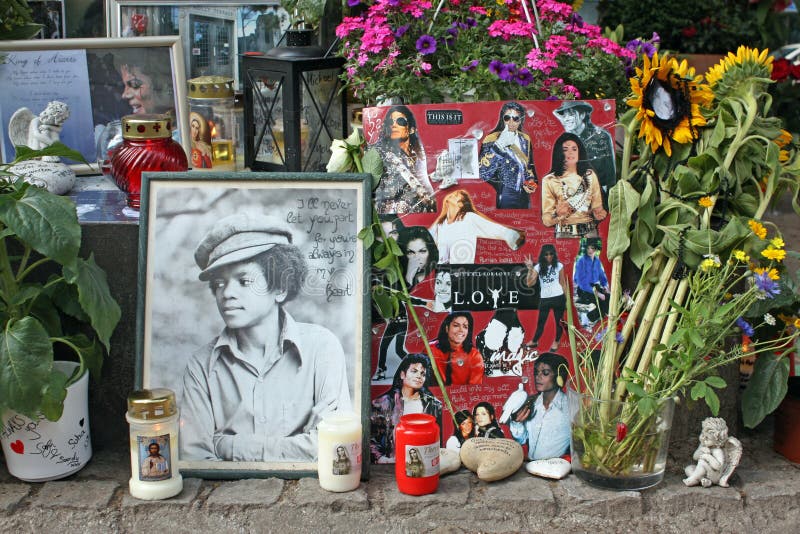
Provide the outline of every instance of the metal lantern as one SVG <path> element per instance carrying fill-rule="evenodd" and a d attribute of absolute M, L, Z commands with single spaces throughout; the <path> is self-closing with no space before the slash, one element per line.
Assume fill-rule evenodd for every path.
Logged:
<path fill-rule="evenodd" d="M 340 76 L 344 60 L 337 57 L 326 57 L 321 48 L 303 40 L 309 36 L 302 30 L 290 30 L 287 34 L 287 45 L 270 50 L 266 55 L 246 55 L 243 59 L 245 86 L 245 163 L 251 170 L 276 171 L 324 171 L 330 155 L 331 140 L 346 137 L 346 104 Z"/>

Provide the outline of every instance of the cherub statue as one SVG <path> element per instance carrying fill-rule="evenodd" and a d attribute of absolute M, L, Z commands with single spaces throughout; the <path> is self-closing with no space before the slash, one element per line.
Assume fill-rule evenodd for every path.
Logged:
<path fill-rule="evenodd" d="M 59 135 L 65 122 L 71 113 L 65 102 L 51 101 L 37 117 L 26 107 L 18 109 L 12 116 L 9 123 L 9 137 L 15 145 L 25 145 L 34 150 L 44 149 L 60 139 Z M 60 162 L 59 156 L 43 156 L 41 161 Z"/>
<path fill-rule="evenodd" d="M 717 484 L 722 487 L 729 487 L 728 481 L 740 461 L 742 453 L 742 445 L 738 439 L 728 436 L 728 430 L 726 422 L 722 418 L 708 417 L 702 423 L 702 430 L 699 437 L 700 443 L 693 456 L 697 463 L 686 467 L 684 473 L 688 476 L 683 481 L 686 486 L 694 486 L 700 484 L 704 487 L 709 487 L 713 484 Z"/>

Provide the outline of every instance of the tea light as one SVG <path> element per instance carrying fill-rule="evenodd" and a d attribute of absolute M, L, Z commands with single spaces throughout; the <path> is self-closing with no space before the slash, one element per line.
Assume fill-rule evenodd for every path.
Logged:
<path fill-rule="evenodd" d="M 362 428 L 360 420 L 354 413 L 346 412 L 336 412 L 326 417 L 318 424 L 318 472 L 320 485 L 323 489 L 334 492 L 345 492 L 355 490 L 359 486 L 362 467 Z"/>
<path fill-rule="evenodd" d="M 132 476 L 129 481 L 129 488 L 132 496 L 144 500 L 156 500 L 168 498 L 176 495 L 182 491 L 183 485 L 182 477 L 177 467 L 179 440 L 179 415 L 175 400 L 175 393 L 168 389 L 154 389 L 152 390 L 138 390 L 131 393 L 128 398 L 128 408 L 126 418 L 130 425 L 130 448 Z"/>

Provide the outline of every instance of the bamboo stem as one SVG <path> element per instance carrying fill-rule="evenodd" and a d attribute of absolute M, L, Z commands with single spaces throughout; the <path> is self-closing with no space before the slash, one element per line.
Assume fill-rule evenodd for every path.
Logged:
<path fill-rule="evenodd" d="M 672 306 L 671 302 L 677 290 L 678 280 L 670 278 L 663 296 L 659 301 L 659 305 L 657 314 L 653 322 L 653 326 L 651 330 L 647 335 L 647 341 L 642 351 L 642 355 L 637 368 L 637 372 L 644 375 L 650 368 L 653 357 L 652 349 L 661 338 L 661 336 L 651 334 L 661 332 L 669 311 Z"/>
<path fill-rule="evenodd" d="M 669 316 L 663 330 L 659 343 L 666 345 L 676 326 L 679 315 L 678 311 L 673 311 Z M 687 279 L 680 280 L 674 299 L 679 305 L 683 305 L 687 293 L 689 288 L 689 284 Z M 654 364 L 657 368 L 661 365 L 664 355 L 664 351 L 659 351 L 654 358 Z"/>

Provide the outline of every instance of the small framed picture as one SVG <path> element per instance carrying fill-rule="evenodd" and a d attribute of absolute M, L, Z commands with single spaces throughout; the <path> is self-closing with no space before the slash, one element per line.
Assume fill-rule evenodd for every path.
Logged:
<path fill-rule="evenodd" d="M 41 24 L 42 28 L 34 38 L 39 39 L 61 39 L 66 37 L 65 32 L 65 21 L 64 4 L 63 0 L 28 0 L 28 5 L 31 10 L 32 17 L 35 23 Z"/>
<path fill-rule="evenodd" d="M 369 362 L 367 260 L 357 233 L 370 223 L 370 180 L 368 175 L 311 173 L 144 173 L 143 178 L 140 244 L 137 385 L 145 388 L 166 387 L 176 392 L 181 415 L 180 470 L 208 478 L 276 476 L 291 478 L 317 473 L 317 424 L 328 415 L 338 411 L 359 413 L 364 429 L 361 449 L 367 451 Z"/>

